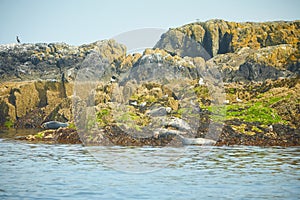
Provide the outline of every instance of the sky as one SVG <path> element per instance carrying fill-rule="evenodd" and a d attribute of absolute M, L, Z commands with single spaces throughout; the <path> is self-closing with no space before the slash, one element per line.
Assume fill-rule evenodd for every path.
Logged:
<path fill-rule="evenodd" d="M 177 27 L 189 23 L 198 21 L 206 21 L 210 19 L 223 19 L 229 21 L 243 22 L 248 21 L 258 22 L 283 20 L 287 21 L 300 20 L 300 0 L 208 0 L 204 1 L 200 0 L 123 0 L 107 0 L 103 1 L 99 0 L 0 0 L 0 44 L 15 43 L 17 34 L 23 43 L 56 42 L 64 42 L 73 45 L 78 45 L 91 43 L 98 40 L 109 39 L 128 31 L 145 28 L 154 28 L 165 29 Z"/>

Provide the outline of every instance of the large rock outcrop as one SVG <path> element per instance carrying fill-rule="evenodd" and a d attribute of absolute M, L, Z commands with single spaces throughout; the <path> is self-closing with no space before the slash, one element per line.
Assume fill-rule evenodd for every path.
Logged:
<path fill-rule="evenodd" d="M 26 82 L 5 82 L 1 88 L 0 97 L 0 124 L 4 124 L 6 121 L 10 121 L 14 123 L 19 127 L 26 127 L 28 128 L 39 127 L 43 121 L 47 119 L 52 120 L 58 119 L 64 121 L 68 121 L 72 119 L 70 99 L 73 94 L 73 84 L 67 83 L 47 81 L 28 81 Z M 55 110 L 55 114 L 53 113 Z"/>
<path fill-rule="evenodd" d="M 62 74 L 70 79 L 74 78 L 74 70 L 80 67 L 80 65 L 85 58 L 90 52 L 94 51 L 99 54 L 101 59 L 106 59 L 112 66 L 124 59 L 126 52 L 126 46 L 117 43 L 113 40 L 104 40 L 102 41 L 98 41 L 90 44 L 78 46 L 74 46 L 63 43 L 57 43 L 17 44 L 0 45 L 0 73 L 1 81 L 21 81 L 42 79 L 45 80 L 61 80 Z"/>
<path fill-rule="evenodd" d="M 296 48 L 298 47 L 300 38 L 300 21 L 285 22 L 285 21 L 258 23 L 248 22 L 242 23 L 230 22 L 222 20 L 210 20 L 205 22 L 200 22 L 188 24 L 181 27 L 171 29 L 163 35 L 156 45 L 155 48 L 165 49 L 167 51 L 182 56 L 184 56 L 182 49 L 190 49 L 192 43 L 194 47 L 198 43 L 206 50 L 211 57 L 218 55 L 216 54 L 232 53 L 244 47 L 250 47 L 251 49 L 255 49 L 282 44 L 289 44 Z M 188 55 L 192 57 L 192 54 Z"/>
<path fill-rule="evenodd" d="M 228 82 L 240 81 L 244 82 L 255 81 L 263 81 L 269 79 L 275 80 L 279 78 L 290 77 L 300 75 L 300 57 L 298 49 L 289 44 L 284 44 L 280 45 L 270 46 L 258 49 L 252 49 L 248 47 L 241 48 L 241 49 L 233 53 L 219 54 L 214 57 L 207 62 L 207 65 L 217 67 L 223 75 L 223 81 Z"/>
<path fill-rule="evenodd" d="M 126 47 L 112 40 L 102 41 L 76 47 L 62 43 L 50 44 L 24 44 L 0 45 L 0 74 L 1 78 L 0 95 L 0 126 L 9 126 L 33 128 L 38 127 L 45 121 L 55 120 L 72 124 L 78 118 L 82 117 L 83 127 L 94 131 L 86 137 L 94 145 L 105 136 L 109 143 L 120 145 L 164 145 L 174 138 L 174 135 L 157 133 L 156 128 L 164 128 L 166 132 L 177 133 L 185 132 L 189 137 L 206 138 L 211 124 L 216 124 L 215 128 L 221 130 L 221 134 L 209 138 L 217 141 L 217 145 L 243 144 L 248 145 L 280 145 L 284 146 L 299 145 L 300 139 L 300 126 L 299 121 L 300 105 L 299 86 L 300 63 L 299 42 L 299 21 L 289 22 L 243 23 L 228 22 L 221 20 L 209 20 L 211 21 L 194 23 L 170 30 L 164 34 L 153 49 L 147 49 L 142 53 L 126 55 Z M 70 128 L 44 132 L 38 135 L 25 137 L 26 140 L 65 143 L 81 143 L 76 129 Z M 78 92 L 86 94 L 88 106 L 95 102 L 96 119 L 86 118 L 85 112 L 72 113 L 72 99 Z M 89 102 L 90 87 L 84 87 L 76 92 L 75 74 L 86 81 L 102 81 L 100 85 L 95 84 L 94 99 Z M 80 73 L 86 71 L 78 71 L 80 67 L 100 67 L 104 64 L 107 71 L 99 76 L 93 70 L 88 74 Z M 226 116 L 214 107 L 218 103 L 225 104 Z M 180 126 L 164 121 L 163 117 L 180 122 Z M 145 137 L 137 138 L 126 133 L 145 133 Z M 197 130 L 191 135 L 185 124 Z M 145 132 L 148 126 L 154 130 Z M 226 99 L 221 97 L 226 91 Z M 192 121 L 188 119 L 190 113 Z M 124 103 L 124 108 L 119 106 Z"/>
<path fill-rule="evenodd" d="M 7 122 L 13 123 L 18 127 L 38 127 L 45 120 L 54 120 L 67 121 L 72 120 L 71 105 L 71 98 L 73 94 L 73 81 L 77 71 L 81 66 L 87 55 L 92 52 L 96 52 L 99 58 L 109 64 L 113 71 L 117 71 L 116 67 L 121 67 L 126 54 L 126 46 L 117 43 L 113 40 L 106 40 L 76 47 L 62 43 L 52 43 L 48 44 L 44 43 L 32 44 L 14 44 L 0 45 L 0 73 L 1 79 L 0 102 L 0 126 Z"/>
<path fill-rule="evenodd" d="M 289 77 L 300 73 L 300 56 L 299 49 L 300 33 L 299 29 L 300 25 L 300 21 L 286 22 L 282 21 L 276 22 L 254 23 L 241 23 L 229 22 L 222 20 L 208 20 L 210 21 L 188 24 L 178 28 L 171 29 L 163 35 L 154 48 L 163 49 L 173 55 L 195 57 L 201 57 L 208 61 L 208 66 L 216 65 L 222 73 L 223 77 L 223 81 L 227 82 L 236 81 L 262 81 L 268 79 L 276 79 L 280 77 Z"/>

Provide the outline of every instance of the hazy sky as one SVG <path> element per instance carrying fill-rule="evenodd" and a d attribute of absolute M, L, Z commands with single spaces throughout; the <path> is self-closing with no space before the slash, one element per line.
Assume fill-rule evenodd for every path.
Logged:
<path fill-rule="evenodd" d="M 75 45 L 94 42 L 98 40 L 107 39 L 124 32 L 142 28 L 163 28 L 176 27 L 188 23 L 193 22 L 197 20 L 204 21 L 217 18 L 232 21 L 264 21 L 287 20 L 300 20 L 300 0 L 208 0 L 204 1 L 198 0 L 128 0 L 124 1 L 110 0 L 103 1 L 97 0 L 0 0 L 0 44 L 16 42 L 15 35 L 19 35 L 22 42 L 26 43 L 49 42 L 64 42 Z"/>

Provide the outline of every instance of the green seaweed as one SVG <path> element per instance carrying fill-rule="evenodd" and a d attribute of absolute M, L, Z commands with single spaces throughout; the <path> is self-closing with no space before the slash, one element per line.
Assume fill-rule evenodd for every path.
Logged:
<path fill-rule="evenodd" d="M 205 109 L 209 111 L 210 113 L 210 117 L 214 122 L 218 122 L 223 123 L 226 118 L 226 107 L 223 105 L 211 105 L 209 106 L 203 106 L 202 109 Z"/>
<path fill-rule="evenodd" d="M 122 113 L 121 115 L 117 117 L 117 122 L 120 124 L 126 124 L 127 127 L 132 128 L 138 131 L 142 131 L 142 127 L 144 127 L 148 125 L 149 123 L 149 118 L 146 116 L 140 113 L 136 113 L 129 111 Z"/>
<path fill-rule="evenodd" d="M 209 96 L 209 91 L 208 87 L 202 86 L 198 86 L 194 88 L 194 92 L 197 96 L 198 98 L 200 97 L 204 98 Z"/>
<path fill-rule="evenodd" d="M 89 117 L 87 121 L 86 128 L 87 130 L 91 130 L 94 126 L 95 128 L 96 121 L 97 120 L 91 117 Z"/>
<path fill-rule="evenodd" d="M 44 136 L 44 132 L 40 132 L 36 134 L 35 137 L 35 138 L 40 139 L 42 139 Z"/>
<path fill-rule="evenodd" d="M 13 127 L 14 125 L 14 124 L 11 120 L 7 120 L 6 122 L 5 120 L 4 126 L 9 129 Z"/>
<path fill-rule="evenodd" d="M 266 104 L 267 106 L 268 104 L 268 106 L 276 103 L 284 99 L 286 97 L 273 97 L 271 98 L 270 98 Z"/>
<path fill-rule="evenodd" d="M 111 111 L 110 109 L 104 108 L 105 109 L 100 109 L 102 110 L 98 111 L 96 115 L 97 115 L 97 120 L 96 120 L 99 124 L 99 125 L 103 127 L 107 125 L 109 122 L 109 118 Z"/>
<path fill-rule="evenodd" d="M 251 130 L 255 132 L 262 133 L 263 131 L 259 128 L 255 126 L 252 126 Z"/>
<path fill-rule="evenodd" d="M 280 117 L 277 113 L 275 109 L 268 107 L 269 102 L 265 104 L 261 102 L 257 102 L 252 104 L 248 103 L 243 105 L 235 104 L 226 106 L 226 119 L 233 119 L 235 118 L 240 119 L 246 122 L 259 122 L 266 125 L 271 124 L 279 123 L 286 124 L 287 122 Z M 273 102 L 279 101 L 279 99 L 274 99 Z"/>
<path fill-rule="evenodd" d="M 73 123 L 69 123 L 68 128 L 75 129 L 77 129 L 75 124 Z"/>

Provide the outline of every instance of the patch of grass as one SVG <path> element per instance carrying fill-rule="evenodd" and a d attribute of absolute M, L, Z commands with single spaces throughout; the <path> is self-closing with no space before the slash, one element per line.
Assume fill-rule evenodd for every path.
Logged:
<path fill-rule="evenodd" d="M 227 90 L 226 88 L 226 93 L 233 94 L 237 93 L 236 92 L 236 89 L 234 88 L 228 88 Z"/>
<path fill-rule="evenodd" d="M 224 119 L 229 120 L 234 119 L 238 119 L 247 122 L 258 122 L 264 125 L 268 125 L 278 123 L 283 124 L 287 124 L 288 122 L 282 119 L 277 113 L 276 109 L 271 108 L 270 106 L 284 99 L 289 97 L 285 97 L 279 96 L 281 97 L 273 97 L 267 100 L 265 98 L 260 102 L 256 102 L 254 103 L 250 102 L 242 104 L 234 104 L 226 105 L 222 110 L 222 107 L 214 106 L 213 105 L 207 106 L 202 106 L 202 109 L 206 109 L 211 112 L 211 119 L 215 121 L 224 121 Z M 258 132 L 262 130 L 258 129 L 255 129 L 255 127 L 253 131 Z"/>
<path fill-rule="evenodd" d="M 90 130 L 94 127 L 96 123 L 96 119 L 95 119 L 91 117 L 87 120 L 86 129 L 89 130 Z"/>
<path fill-rule="evenodd" d="M 262 98 L 264 95 L 260 93 L 261 94 L 259 94 L 255 97 L 259 99 Z"/>
<path fill-rule="evenodd" d="M 139 98 L 139 102 L 145 102 L 152 103 L 157 102 L 157 98 L 153 97 L 155 96 L 149 95 L 144 95 L 146 96 L 142 96 Z"/>
<path fill-rule="evenodd" d="M 73 123 L 69 123 L 69 124 L 68 128 L 75 129 L 77 129 L 75 124 Z"/>
<path fill-rule="evenodd" d="M 266 107 L 261 103 L 258 102 L 251 106 L 250 108 L 245 110 L 243 118 L 246 121 L 253 122 L 257 121 L 262 123 L 263 124 L 272 124 L 282 122 L 282 120 L 279 115 L 278 115 L 274 109 L 267 107 Z"/>
<path fill-rule="evenodd" d="M 190 117 L 199 118 L 199 113 L 193 112 L 193 108 L 185 107 L 181 108 L 180 108 L 176 111 L 172 112 L 171 116 L 179 118 L 186 117 L 184 116 Z"/>
<path fill-rule="evenodd" d="M 97 112 L 97 121 L 101 127 L 103 127 L 107 125 L 108 124 L 111 110 L 106 108 L 104 108 Z"/>
<path fill-rule="evenodd" d="M 35 138 L 40 139 L 42 139 L 44 136 L 44 132 L 40 132 L 36 134 L 35 137 Z"/>
<path fill-rule="evenodd" d="M 4 126 L 9 129 L 13 127 L 14 125 L 14 124 L 11 120 L 7 120 L 6 122 L 5 120 Z"/>
<path fill-rule="evenodd" d="M 212 105 L 208 106 L 203 106 L 202 109 L 206 109 L 211 113 L 210 117 L 214 122 L 218 122 L 223 123 L 226 118 L 226 107 L 222 105 Z"/>
<path fill-rule="evenodd" d="M 275 109 L 269 107 L 261 102 L 257 102 L 253 104 L 247 103 L 249 104 L 239 105 L 228 105 L 226 109 L 227 110 L 226 114 L 226 119 L 233 119 L 235 118 L 240 119 L 247 122 L 259 122 L 266 125 L 271 124 L 279 123 L 286 124 L 287 122 L 280 117 L 277 113 Z"/>
<path fill-rule="evenodd" d="M 134 128 L 136 131 L 142 131 L 142 130 L 141 126 L 137 125 L 135 125 Z"/>
<path fill-rule="evenodd" d="M 202 86 L 198 86 L 194 88 L 194 92 L 197 96 L 198 98 L 203 97 L 201 98 L 205 98 L 209 96 L 209 91 L 208 87 Z"/>
<path fill-rule="evenodd" d="M 256 126 L 252 126 L 251 130 L 255 132 L 262 133 L 263 131 L 257 127 Z"/>
<path fill-rule="evenodd" d="M 184 108 L 180 108 L 177 110 L 177 114 L 181 116 L 186 114 L 192 112 L 192 108 L 186 107 L 182 107 Z"/>
<path fill-rule="evenodd" d="M 119 116 L 117 120 L 121 122 L 133 121 L 137 121 L 139 118 L 137 115 L 131 112 L 127 112 L 123 113 L 123 114 Z"/>
<path fill-rule="evenodd" d="M 98 118 L 99 117 L 103 117 L 106 116 L 110 114 L 110 110 L 106 108 L 102 109 L 97 113 Z"/>
<path fill-rule="evenodd" d="M 133 112 L 128 111 L 123 113 L 119 116 L 118 116 L 117 120 L 119 124 L 126 124 L 127 127 L 132 128 L 138 131 L 142 131 L 142 127 L 143 127 L 149 124 L 149 118 L 146 116 L 142 114 L 137 114 Z"/>
<path fill-rule="evenodd" d="M 223 122 L 226 118 L 226 107 L 223 105 L 215 105 L 211 107 L 212 117 L 211 117 L 213 121 L 218 122 Z"/>
<path fill-rule="evenodd" d="M 286 97 L 273 97 L 271 98 L 270 98 L 266 104 L 267 106 L 268 104 L 268 106 L 278 102 L 284 99 Z"/>
<path fill-rule="evenodd" d="M 139 103 L 144 102 L 148 102 L 146 103 L 151 104 L 156 102 L 159 100 L 153 95 L 141 95 L 135 94 L 131 96 L 130 99 L 130 100 L 134 101 L 134 100 L 138 102 Z"/>
<path fill-rule="evenodd" d="M 234 130 L 240 133 L 248 135 L 255 135 L 256 133 L 250 130 L 247 130 L 247 126 L 246 124 L 242 124 L 238 126 L 234 125 L 231 126 Z"/>

